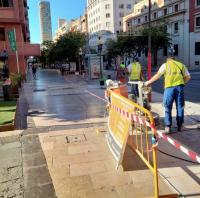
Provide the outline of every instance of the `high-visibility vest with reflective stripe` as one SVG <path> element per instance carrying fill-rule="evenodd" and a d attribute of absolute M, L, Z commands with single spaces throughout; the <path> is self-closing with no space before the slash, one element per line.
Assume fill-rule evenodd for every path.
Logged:
<path fill-rule="evenodd" d="M 184 76 L 183 76 L 185 73 L 185 67 L 182 63 L 175 60 L 174 60 L 171 59 L 166 62 L 165 82 L 165 88 L 172 87 L 180 85 L 184 85 L 185 84 L 184 80 Z"/>
<path fill-rule="evenodd" d="M 132 68 L 130 76 L 130 80 L 134 81 L 135 80 L 140 80 L 141 74 L 141 67 L 140 63 L 136 62 L 135 61 L 132 65 Z"/>

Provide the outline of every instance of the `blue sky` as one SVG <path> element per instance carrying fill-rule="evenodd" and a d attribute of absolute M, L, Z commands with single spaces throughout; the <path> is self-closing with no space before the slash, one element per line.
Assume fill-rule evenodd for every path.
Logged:
<path fill-rule="evenodd" d="M 56 28 L 57 30 L 58 22 L 58 18 L 64 18 L 68 20 L 73 19 L 71 18 L 76 18 L 83 14 L 84 10 L 86 6 L 86 0 L 49 0 L 51 5 L 51 9 L 52 27 L 52 31 L 54 35 Z M 31 37 L 31 42 L 33 43 L 37 43 L 41 41 L 40 36 L 40 31 L 39 12 L 39 0 L 28 0 L 29 10 L 29 21 Z"/>

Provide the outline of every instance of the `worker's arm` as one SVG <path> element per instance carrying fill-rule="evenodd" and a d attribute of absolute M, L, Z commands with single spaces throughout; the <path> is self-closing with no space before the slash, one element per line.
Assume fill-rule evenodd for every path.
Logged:
<path fill-rule="evenodd" d="M 184 78 L 184 82 L 187 83 L 190 79 L 191 81 L 191 76 L 190 75 L 186 75 Z"/>
<path fill-rule="evenodd" d="M 152 85 L 151 84 L 159 79 L 162 75 L 161 74 L 157 72 L 151 79 L 146 82 L 145 83 L 146 86 Z"/>

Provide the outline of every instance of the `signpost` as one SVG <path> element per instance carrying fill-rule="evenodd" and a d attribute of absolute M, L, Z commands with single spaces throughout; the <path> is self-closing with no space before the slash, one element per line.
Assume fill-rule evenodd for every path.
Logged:
<path fill-rule="evenodd" d="M 16 53 L 17 68 L 19 74 L 19 65 L 18 54 L 16 40 L 16 33 L 15 28 L 12 30 L 8 31 L 8 35 L 9 41 L 12 51 Z"/>

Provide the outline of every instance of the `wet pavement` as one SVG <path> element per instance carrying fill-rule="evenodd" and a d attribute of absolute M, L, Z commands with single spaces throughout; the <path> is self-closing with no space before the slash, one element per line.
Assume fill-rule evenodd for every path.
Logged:
<path fill-rule="evenodd" d="M 88 82 L 78 76 L 61 76 L 59 71 L 53 70 L 40 70 L 38 73 L 37 79 L 33 80 L 29 74 L 28 82 L 24 86 L 24 92 L 28 101 L 29 105 L 29 110 L 28 114 L 32 117 L 34 121 L 36 126 L 63 125 L 70 124 L 78 122 L 95 122 L 96 119 L 104 121 L 105 107 L 105 102 L 101 100 L 97 100 L 96 98 L 91 96 L 88 91 L 90 91 L 102 97 L 103 93 L 100 88 L 96 83 L 96 81 L 90 81 Z"/>

